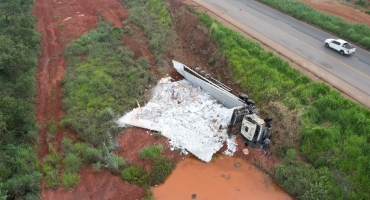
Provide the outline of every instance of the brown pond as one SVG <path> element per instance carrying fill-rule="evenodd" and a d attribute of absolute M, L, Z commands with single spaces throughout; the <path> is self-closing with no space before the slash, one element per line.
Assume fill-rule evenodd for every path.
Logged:
<path fill-rule="evenodd" d="M 202 162 L 196 158 L 192 157 L 188 158 L 178 163 L 175 169 L 163 184 L 151 188 L 152 191 L 156 200 L 181 200 L 198 199 L 218 200 L 240 199 L 257 200 L 266 199 L 280 200 L 292 199 L 288 194 L 282 191 L 280 187 L 276 185 L 270 177 L 262 172 L 252 165 L 241 159 L 224 155 L 220 155 L 215 160 L 208 163 Z"/>

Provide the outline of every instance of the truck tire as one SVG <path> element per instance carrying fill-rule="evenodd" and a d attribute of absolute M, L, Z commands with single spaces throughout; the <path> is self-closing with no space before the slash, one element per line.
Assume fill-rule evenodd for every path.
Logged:
<path fill-rule="evenodd" d="M 342 49 L 340 52 L 341 55 L 344 55 L 344 51 Z"/>
<path fill-rule="evenodd" d="M 328 48 L 329 47 L 328 43 L 325 43 L 325 47 Z"/>

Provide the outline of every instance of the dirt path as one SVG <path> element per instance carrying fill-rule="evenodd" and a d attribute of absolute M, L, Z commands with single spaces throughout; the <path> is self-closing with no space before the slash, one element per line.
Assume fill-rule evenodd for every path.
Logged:
<path fill-rule="evenodd" d="M 117 27 L 123 27 L 122 22 L 127 16 L 127 12 L 125 8 L 115 0 L 105 0 L 107 1 L 93 0 L 52 1 L 46 0 L 37 0 L 33 12 L 38 19 L 37 30 L 42 33 L 42 54 L 39 60 L 39 64 L 36 78 L 37 80 L 37 94 L 36 98 L 37 120 L 40 126 L 40 137 L 39 156 L 41 164 L 48 153 L 50 144 L 60 152 L 62 139 L 64 134 L 73 134 L 59 127 L 55 137 L 49 144 L 47 141 L 47 135 L 45 127 L 46 123 L 52 119 L 57 125 L 64 113 L 62 102 L 62 88 L 61 81 L 65 71 L 66 63 L 63 52 L 67 44 L 83 34 L 94 28 L 98 22 L 98 14 L 104 19 L 112 21 Z M 142 198 L 146 193 L 145 189 L 124 182 L 118 177 L 113 175 L 106 171 L 100 173 L 94 172 L 89 168 L 85 168 L 80 172 L 81 182 L 74 190 L 66 191 L 61 188 L 55 191 L 50 189 L 45 188 L 44 179 L 42 182 L 42 199 L 84 199 L 107 198 L 117 199 L 128 195 L 134 198 Z"/>

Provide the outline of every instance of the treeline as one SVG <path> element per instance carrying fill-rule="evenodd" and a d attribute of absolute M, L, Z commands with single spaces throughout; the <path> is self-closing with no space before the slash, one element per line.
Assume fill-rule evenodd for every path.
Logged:
<path fill-rule="evenodd" d="M 275 8 L 283 12 L 288 14 L 297 19 L 304 21 L 328 31 L 342 38 L 353 42 L 364 47 L 370 51 L 370 27 L 366 24 L 360 24 L 350 23 L 338 17 L 320 12 L 314 9 L 308 5 L 302 2 L 295 0 L 258 0 L 258 1 Z"/>
<path fill-rule="evenodd" d="M 301 127 L 298 131 L 288 130 L 273 137 L 273 141 L 276 145 L 276 154 L 282 162 L 271 172 L 282 187 L 288 192 L 298 199 L 370 199 L 370 193 L 369 189 L 370 179 L 369 171 L 370 167 L 370 157 L 368 153 L 370 146 L 370 110 L 343 97 L 338 92 L 331 90 L 328 85 L 314 82 L 291 67 L 282 59 L 264 50 L 256 43 L 245 38 L 241 35 L 212 19 L 205 12 L 198 15 L 201 21 L 208 27 L 211 34 L 220 46 L 222 52 L 227 59 L 236 82 L 256 100 L 267 112 L 274 113 L 274 109 L 279 108 L 281 112 L 277 114 L 275 123 L 282 127 L 289 127 L 289 123 L 293 123 Z M 285 121 L 284 116 L 296 113 L 296 121 Z"/>
<path fill-rule="evenodd" d="M 39 163 L 37 155 L 37 139 L 38 129 L 35 117 L 35 75 L 40 46 L 40 36 L 35 30 L 36 19 L 31 14 L 33 4 L 33 0 L 0 0 L 0 107 L 0 199 L 39 199 L 41 189 L 40 184 L 40 180 L 42 176 L 39 172 Z"/>

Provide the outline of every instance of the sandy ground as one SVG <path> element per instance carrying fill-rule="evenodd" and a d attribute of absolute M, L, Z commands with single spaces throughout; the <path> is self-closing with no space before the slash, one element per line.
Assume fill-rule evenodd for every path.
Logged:
<path fill-rule="evenodd" d="M 117 0 L 62 0 L 58 1 L 42 0 L 36 0 L 33 13 L 38 18 L 37 30 L 42 33 L 42 54 L 39 60 L 37 76 L 36 117 L 41 128 L 40 137 L 39 157 L 42 164 L 49 150 L 46 140 L 45 125 L 47 121 L 53 120 L 58 124 L 64 113 L 62 103 L 62 89 L 61 80 L 64 74 L 66 65 L 63 52 L 67 44 L 96 26 L 99 14 L 104 20 L 109 20 L 119 27 L 123 27 L 122 21 L 127 17 L 127 11 Z M 190 66 L 200 66 L 210 72 L 213 76 L 232 88 L 236 91 L 240 90 L 233 82 L 226 68 L 226 61 L 218 54 L 216 45 L 199 24 L 197 17 L 189 12 L 184 3 L 192 5 L 201 11 L 206 11 L 190 0 L 164 0 L 168 5 L 175 25 L 174 29 L 177 34 L 177 38 L 172 38 L 173 42 L 167 58 L 177 60 Z M 80 171 L 81 182 L 74 189 L 68 190 L 61 188 L 55 190 L 46 188 L 43 179 L 42 184 L 42 194 L 41 199 L 141 199 L 147 195 L 145 189 L 128 183 L 106 171 L 95 172 L 87 167 Z M 122 136 L 119 141 L 121 146 L 115 153 L 123 157 L 128 163 L 142 166 L 146 169 L 150 169 L 150 164 L 138 158 L 138 150 L 145 146 L 160 143 L 168 147 L 168 140 L 163 137 L 157 138 L 151 135 L 148 130 L 137 128 L 129 128 Z M 349 20 L 355 20 L 370 24 L 369 16 L 352 8 L 324 1 L 312 1 L 306 0 L 304 1 L 317 9 L 337 15 Z M 153 72 L 158 72 L 158 68 L 155 64 L 154 57 L 147 48 L 148 40 L 139 28 L 134 26 L 135 32 L 134 36 L 125 35 L 122 40 L 135 54 L 135 58 L 142 56 L 147 57 L 151 62 Z M 253 164 L 261 162 L 270 167 L 276 162 L 273 157 L 269 158 L 263 155 L 263 151 L 250 150 L 248 155 L 244 154 L 241 148 L 234 156 L 244 159 Z M 68 130 L 64 130 L 59 127 L 56 136 L 50 143 L 61 153 L 61 142 L 64 134 L 76 138 L 76 134 Z M 174 70 L 167 67 L 159 76 L 169 74 L 176 79 L 183 78 Z M 166 148 L 164 153 L 178 161 L 185 157 Z M 216 65 L 209 67 L 206 63 L 213 57 L 216 61 Z M 244 144 L 241 138 L 237 137 L 238 146 L 243 146 Z M 221 151 L 225 150 L 225 146 Z"/>

